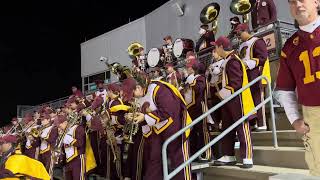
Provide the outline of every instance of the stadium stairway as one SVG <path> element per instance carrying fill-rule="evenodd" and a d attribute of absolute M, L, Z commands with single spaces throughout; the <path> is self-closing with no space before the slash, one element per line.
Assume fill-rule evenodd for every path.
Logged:
<path fill-rule="evenodd" d="M 207 180 L 268 180 L 272 176 L 280 174 L 297 174 L 302 176 L 300 177 L 308 177 L 309 173 L 304 157 L 305 150 L 301 136 L 296 133 L 291 127 L 287 120 L 284 112 L 281 109 L 276 111 L 276 118 L 277 132 L 279 148 L 275 149 L 273 146 L 273 140 L 272 131 L 258 132 L 253 132 L 252 136 L 254 156 L 253 158 L 254 164 L 253 168 L 249 169 L 241 169 L 239 165 L 233 166 L 219 166 L 221 167 L 209 166 L 209 163 L 203 164 L 193 163 L 192 168 L 193 172 L 202 172 L 202 179 Z M 242 160 L 239 157 L 239 149 L 236 147 L 236 155 L 240 164 Z"/>

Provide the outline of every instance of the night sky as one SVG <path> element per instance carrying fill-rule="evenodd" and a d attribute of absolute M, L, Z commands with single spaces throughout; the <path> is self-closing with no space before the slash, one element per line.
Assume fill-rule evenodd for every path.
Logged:
<path fill-rule="evenodd" d="M 81 78 L 80 43 L 104 33 L 127 23 L 141 17 L 145 15 L 169 0 L 129 1 L 112 1 L 116 4 L 111 6 L 110 0 L 65 0 L 19 1 L 11 0 L 6 2 L 0 1 L 0 57 L 1 95 L 0 126 L 9 122 L 13 116 L 16 116 L 16 105 L 34 105 L 69 95 L 71 92 L 71 86 L 74 85 L 81 87 Z M 111 13 L 111 9 L 116 11 Z"/>

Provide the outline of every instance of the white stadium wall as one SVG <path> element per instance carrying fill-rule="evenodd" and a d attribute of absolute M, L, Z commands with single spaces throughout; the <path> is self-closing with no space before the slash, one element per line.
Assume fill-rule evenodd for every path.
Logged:
<path fill-rule="evenodd" d="M 187 38 L 196 41 L 199 37 L 198 33 L 200 24 L 199 15 L 203 7 L 212 2 L 216 2 L 219 3 L 221 8 L 218 22 L 218 31 L 217 36 L 229 34 L 230 26 L 229 19 L 234 16 L 230 11 L 229 7 L 231 0 L 217 0 L 213 1 L 205 0 L 171 0 L 147 15 L 137 20 L 85 42 L 81 44 L 81 73 L 82 77 L 97 73 L 105 70 L 105 67 L 98 60 L 101 56 L 105 56 L 109 58 L 111 62 L 117 61 L 125 65 L 131 65 L 131 61 L 128 56 L 126 50 L 129 44 L 134 41 L 138 41 L 145 46 L 145 52 L 154 47 L 161 47 L 163 42 L 162 38 L 167 35 L 171 35 L 173 39 L 180 38 Z M 277 8 L 278 15 L 278 19 L 284 21 L 293 22 L 289 12 L 287 0 L 274 0 Z M 184 15 L 179 16 L 179 12 L 176 7 L 176 3 L 183 7 Z"/>
<path fill-rule="evenodd" d="M 97 73 L 106 70 L 106 66 L 99 61 L 99 58 L 102 56 L 109 58 L 109 63 L 118 62 L 124 65 L 131 65 L 131 61 L 128 56 L 127 48 L 131 42 L 136 41 L 140 42 L 144 47 L 146 43 L 145 26 L 145 22 L 143 17 L 130 23 L 106 33 L 97 37 L 87 41 L 81 44 L 81 75 L 82 77 Z"/>

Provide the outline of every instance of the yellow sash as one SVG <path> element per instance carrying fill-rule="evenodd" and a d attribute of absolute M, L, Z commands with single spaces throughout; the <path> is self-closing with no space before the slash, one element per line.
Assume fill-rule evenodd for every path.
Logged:
<path fill-rule="evenodd" d="M 97 165 L 96 162 L 93 151 L 92 149 L 90 140 L 87 134 L 86 135 L 86 145 L 85 149 L 86 165 L 86 172 L 87 172 L 95 168 L 96 168 Z"/>
<path fill-rule="evenodd" d="M 184 104 L 185 106 L 186 104 L 186 103 L 183 97 L 177 88 L 171 84 L 160 80 L 161 81 L 157 81 L 153 80 L 150 82 L 161 82 L 159 83 L 166 85 L 178 98 L 179 96 L 179 98 Z M 192 120 L 188 112 L 187 111 L 186 118 L 186 122 L 185 126 L 189 125 L 192 121 Z M 188 129 L 185 133 L 187 139 L 190 134 L 190 129 Z"/>
<path fill-rule="evenodd" d="M 266 76 L 270 83 L 271 83 L 271 78 L 270 67 L 270 63 L 268 57 L 267 60 L 265 62 L 264 67 L 263 65 L 262 75 Z M 262 84 L 264 85 L 268 84 L 267 83 L 265 79 L 262 79 Z"/>
<path fill-rule="evenodd" d="M 37 178 L 37 179 L 50 180 L 50 177 L 44 166 L 41 162 L 21 154 L 14 154 L 9 157 L 5 163 L 5 169 L 7 169 L 17 176 L 21 175 Z M 7 179 L 17 179 L 15 178 L 4 178 Z"/>
<path fill-rule="evenodd" d="M 120 105 L 116 105 L 110 108 L 110 111 L 111 113 L 116 112 L 123 110 L 124 111 L 128 111 L 130 108 L 130 106 L 124 105 L 124 104 L 120 98 L 117 99 L 120 101 Z"/>
<path fill-rule="evenodd" d="M 248 88 L 242 92 L 241 95 L 242 100 L 243 114 L 246 115 L 255 108 L 252 96 L 250 89 L 251 88 Z M 238 59 L 240 62 L 242 67 L 243 75 L 242 87 L 246 86 L 248 83 L 248 78 L 245 66 L 242 61 L 238 58 Z"/>

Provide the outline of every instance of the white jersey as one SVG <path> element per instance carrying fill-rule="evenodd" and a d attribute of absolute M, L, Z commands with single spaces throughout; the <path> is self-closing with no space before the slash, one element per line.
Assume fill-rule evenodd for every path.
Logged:
<path fill-rule="evenodd" d="M 95 92 L 96 97 L 99 96 L 101 96 L 103 98 L 104 102 L 103 104 L 106 104 L 107 98 L 107 91 L 105 88 L 102 92 L 98 91 Z"/>
<path fill-rule="evenodd" d="M 53 125 L 46 128 L 43 129 L 40 135 L 41 140 L 40 149 L 40 154 L 42 154 L 50 150 L 50 145 L 46 140 L 48 139 L 53 128 L 53 126 Z"/>

